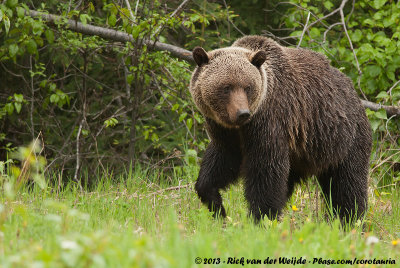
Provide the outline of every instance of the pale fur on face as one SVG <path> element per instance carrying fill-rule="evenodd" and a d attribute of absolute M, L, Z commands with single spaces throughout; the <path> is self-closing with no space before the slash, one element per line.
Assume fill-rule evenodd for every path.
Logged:
<path fill-rule="evenodd" d="M 190 91 L 195 102 L 200 111 L 207 117 L 226 127 L 231 128 L 237 127 L 232 120 L 228 113 L 228 107 L 231 99 L 237 99 L 230 94 L 241 94 L 246 93 L 248 102 L 248 109 L 252 115 L 257 112 L 267 92 L 267 77 L 263 64 L 259 69 L 251 63 L 251 58 L 257 53 L 247 49 L 238 47 L 229 47 L 211 51 L 207 53 L 209 59 L 208 63 L 197 67 L 193 73 L 190 85 Z"/>

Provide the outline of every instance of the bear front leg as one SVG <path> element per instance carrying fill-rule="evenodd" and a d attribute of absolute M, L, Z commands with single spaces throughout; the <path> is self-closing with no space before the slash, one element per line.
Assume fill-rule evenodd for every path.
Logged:
<path fill-rule="evenodd" d="M 245 141 L 244 152 L 245 161 L 244 165 L 245 177 L 245 196 L 249 205 L 249 212 L 257 223 L 266 215 L 271 220 L 277 218 L 286 203 L 288 196 L 289 186 L 288 181 L 290 170 L 289 150 L 287 144 L 283 138 L 278 126 L 272 127 L 266 122 L 262 124 L 249 124 L 247 129 L 243 133 L 243 140 Z M 273 129 L 277 132 L 272 133 L 269 128 Z"/>
<path fill-rule="evenodd" d="M 230 184 L 236 181 L 239 175 L 242 158 L 239 135 L 237 130 L 224 128 L 209 118 L 206 118 L 206 127 L 211 139 L 211 143 L 208 146 L 204 154 L 200 169 L 199 176 L 195 185 L 195 189 L 202 203 L 206 204 L 215 217 L 219 214 L 224 217 L 226 217 L 226 213 L 222 203 L 222 198 L 219 192 L 220 189 L 224 189 Z"/>
<path fill-rule="evenodd" d="M 195 185 L 195 189 L 202 203 L 206 204 L 215 218 L 219 213 L 222 217 L 226 217 L 226 212 L 222 204 L 222 198 L 219 192 L 220 189 L 225 189 L 230 184 L 237 180 L 239 173 L 241 162 L 241 156 L 239 148 L 234 148 L 230 148 L 219 145 L 212 141 L 207 148 L 203 158 L 199 174 L 199 176 Z"/>
<path fill-rule="evenodd" d="M 265 161 L 264 163 L 259 163 L 259 160 L 253 160 L 253 162 L 246 166 L 245 191 L 245 196 L 249 205 L 249 211 L 256 222 L 259 222 L 265 215 L 272 220 L 276 218 L 280 215 L 282 208 L 286 205 L 288 190 L 288 171 L 289 163 L 283 159 L 281 162 L 275 161 L 270 161 L 263 158 L 259 158 Z"/>

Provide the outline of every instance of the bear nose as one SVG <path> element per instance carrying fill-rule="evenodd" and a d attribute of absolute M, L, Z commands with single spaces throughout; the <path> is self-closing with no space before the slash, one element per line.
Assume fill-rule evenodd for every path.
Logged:
<path fill-rule="evenodd" d="M 238 110 L 236 116 L 237 116 L 237 120 L 236 120 L 238 124 L 242 124 L 247 121 L 250 117 L 250 111 L 246 109 L 240 109 L 242 110 Z"/>

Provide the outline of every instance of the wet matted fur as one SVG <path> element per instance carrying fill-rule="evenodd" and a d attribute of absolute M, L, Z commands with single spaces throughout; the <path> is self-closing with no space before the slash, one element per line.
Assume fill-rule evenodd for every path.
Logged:
<path fill-rule="evenodd" d="M 316 176 L 327 199 L 332 201 L 332 206 L 341 219 L 349 220 L 355 215 L 361 217 L 366 210 L 369 160 L 371 149 L 371 129 L 363 107 L 353 87 L 351 80 L 337 69 L 331 66 L 325 56 L 309 50 L 283 47 L 272 40 L 261 36 L 247 36 L 238 40 L 230 47 L 207 52 L 197 47 L 193 52 L 194 59 L 198 65 L 193 73 L 190 85 L 190 91 L 197 106 L 206 119 L 206 125 L 211 141 L 204 155 L 198 179 L 195 188 L 202 202 L 208 205 L 210 211 L 226 216 L 219 191 L 237 180 L 240 174 L 244 177 L 245 193 L 251 215 L 258 221 L 264 215 L 274 219 L 281 211 L 293 191 L 295 184 L 312 175 Z M 251 117 L 243 123 L 235 120 L 235 110 L 247 108 Z M 243 101 L 243 96 L 247 96 L 247 101 Z"/>

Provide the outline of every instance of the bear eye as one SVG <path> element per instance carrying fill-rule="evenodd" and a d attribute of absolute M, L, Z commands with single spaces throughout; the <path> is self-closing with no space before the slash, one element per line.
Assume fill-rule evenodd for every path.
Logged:
<path fill-rule="evenodd" d="M 223 87 L 223 92 L 227 94 L 228 93 L 230 93 L 232 87 L 229 85 L 227 85 Z"/>
<path fill-rule="evenodd" d="M 248 92 L 246 93 L 250 92 L 251 88 L 251 86 L 248 86 L 244 88 L 245 92 Z"/>

